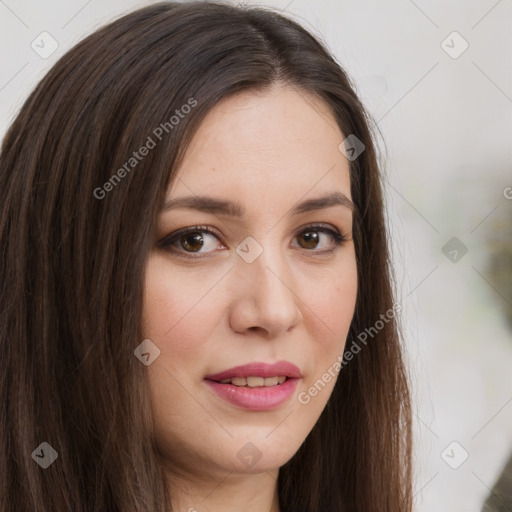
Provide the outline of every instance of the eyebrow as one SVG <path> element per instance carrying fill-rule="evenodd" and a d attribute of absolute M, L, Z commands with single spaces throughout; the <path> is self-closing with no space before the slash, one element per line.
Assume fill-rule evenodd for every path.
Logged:
<path fill-rule="evenodd" d="M 171 199 L 165 203 L 163 210 L 175 209 L 179 208 L 193 210 L 220 215 L 235 217 L 239 218 L 245 215 L 246 209 L 241 203 L 219 199 L 207 196 L 186 196 L 177 198 Z M 344 194 L 339 192 L 335 192 L 324 196 L 306 200 L 295 205 L 291 210 L 290 215 L 297 215 L 303 213 L 340 205 L 354 211 L 354 203 Z"/>

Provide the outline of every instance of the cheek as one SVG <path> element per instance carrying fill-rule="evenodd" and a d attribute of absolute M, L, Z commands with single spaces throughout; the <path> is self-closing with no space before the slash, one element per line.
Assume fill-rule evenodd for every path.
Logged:
<path fill-rule="evenodd" d="M 211 276 L 204 278 L 188 269 L 171 269 L 169 263 L 164 256 L 152 255 L 148 263 L 146 272 L 143 313 L 143 328 L 144 336 L 152 340 L 161 350 L 161 361 L 178 372 L 186 367 L 187 363 L 197 363 L 197 355 L 201 353 L 217 320 L 216 302 L 211 299 L 216 295 Z"/>
<path fill-rule="evenodd" d="M 318 341 L 323 341 L 327 349 L 334 347 L 340 348 L 340 339 L 345 340 L 354 314 L 358 288 L 356 263 L 355 258 L 349 258 L 336 270 L 306 281 L 305 287 L 302 293 L 309 310 L 309 316 L 311 324 L 310 331 L 313 335 L 312 337 Z"/>
<path fill-rule="evenodd" d="M 313 287 L 312 282 L 308 280 L 309 292 L 302 291 L 306 300 L 308 314 L 304 319 L 309 336 L 309 343 L 305 350 L 309 355 L 307 366 L 308 371 L 304 384 L 307 391 L 320 379 L 323 381 L 317 386 L 320 391 L 312 390 L 311 397 L 312 402 L 308 410 L 313 416 L 319 415 L 333 389 L 338 376 L 338 365 L 342 358 L 348 334 L 355 309 L 357 294 L 357 269 L 355 258 L 346 260 L 342 269 L 324 276 L 317 280 L 317 286 Z"/>
<path fill-rule="evenodd" d="M 319 317 L 319 321 L 323 321 L 326 327 L 333 333 L 338 333 L 343 332 L 349 328 L 354 313 L 357 291 L 357 279 L 350 277 L 344 276 L 336 280 L 332 281 L 325 288 L 310 296 L 309 304 Z"/>
<path fill-rule="evenodd" d="M 330 397 L 339 376 L 340 364 L 342 360 L 348 334 L 354 313 L 357 295 L 357 272 L 355 261 L 353 265 L 347 265 L 344 272 L 331 275 L 331 279 L 323 281 L 323 287 L 308 295 L 307 304 L 311 310 L 305 322 L 310 324 L 307 328 L 310 334 L 309 343 L 305 350 L 308 354 L 306 366 L 305 378 L 297 397 L 301 413 L 307 424 L 307 429 L 311 429 L 322 413 Z"/>

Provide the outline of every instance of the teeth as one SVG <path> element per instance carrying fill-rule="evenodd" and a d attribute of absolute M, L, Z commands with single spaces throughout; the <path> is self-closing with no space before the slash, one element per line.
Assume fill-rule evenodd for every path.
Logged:
<path fill-rule="evenodd" d="M 250 376 L 246 378 L 240 377 L 236 377 L 229 379 L 224 379 L 219 382 L 225 384 L 230 383 L 236 386 L 241 387 L 269 387 L 284 383 L 287 377 L 285 376 L 277 376 L 265 378 L 261 377 L 254 376 Z"/>
<path fill-rule="evenodd" d="M 273 386 L 277 385 L 278 381 L 278 377 L 276 376 L 277 377 L 261 378 L 262 382 L 263 380 L 263 385 L 266 386 Z M 251 386 L 253 385 L 248 379 L 248 385 Z"/>

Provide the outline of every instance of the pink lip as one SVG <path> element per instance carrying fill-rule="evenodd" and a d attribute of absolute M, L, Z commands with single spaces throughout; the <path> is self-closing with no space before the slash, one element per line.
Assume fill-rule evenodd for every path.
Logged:
<path fill-rule="evenodd" d="M 273 409 L 278 407 L 288 400 L 295 390 L 299 380 L 302 376 L 298 367 L 286 361 L 282 361 L 275 364 L 269 364 L 257 362 L 235 367 L 216 374 L 209 375 L 205 377 L 206 384 L 222 398 L 234 405 L 255 411 L 263 411 Z M 254 376 L 264 377 L 283 376 L 289 377 L 284 383 L 275 386 L 248 388 L 235 386 L 231 384 L 223 384 L 218 381 L 228 378 Z"/>
<path fill-rule="evenodd" d="M 281 361 L 274 364 L 269 364 L 261 362 L 255 362 L 231 368 L 216 374 L 207 375 L 205 379 L 213 381 L 220 381 L 228 378 L 239 377 L 257 376 L 261 377 L 286 376 L 290 378 L 301 378 L 302 376 L 299 368 L 295 365 L 286 361 Z"/>
<path fill-rule="evenodd" d="M 206 384 L 221 397 L 234 405 L 255 411 L 263 411 L 273 409 L 278 407 L 290 398 L 294 391 L 299 380 L 298 378 L 289 378 L 282 384 L 269 387 L 260 387 L 250 388 L 238 387 L 231 384 L 222 384 L 218 382 L 210 380 L 205 380 Z"/>

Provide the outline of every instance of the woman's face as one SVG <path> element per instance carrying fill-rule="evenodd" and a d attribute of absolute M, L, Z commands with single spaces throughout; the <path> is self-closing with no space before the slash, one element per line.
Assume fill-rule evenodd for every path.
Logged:
<path fill-rule="evenodd" d="M 335 385 L 336 363 L 340 359 L 354 312 L 357 288 L 356 262 L 353 242 L 349 163 L 338 147 L 344 138 L 326 105 L 314 97 L 287 87 L 276 87 L 263 93 L 247 92 L 219 103 L 207 116 L 196 133 L 166 199 L 175 203 L 162 211 L 158 220 L 158 242 L 150 255 L 146 271 L 143 319 L 144 335 L 158 347 L 161 353 L 148 367 L 157 442 L 168 466 L 180 474 L 260 473 L 280 467 L 293 456 L 319 418 Z M 339 200 L 326 203 L 308 201 L 330 197 Z M 185 235 L 178 233 L 189 226 L 193 230 Z M 290 363 L 274 368 L 267 366 L 281 362 Z M 217 382 L 231 377 L 239 380 L 223 383 Z M 231 370 L 248 364 L 252 367 Z"/>

